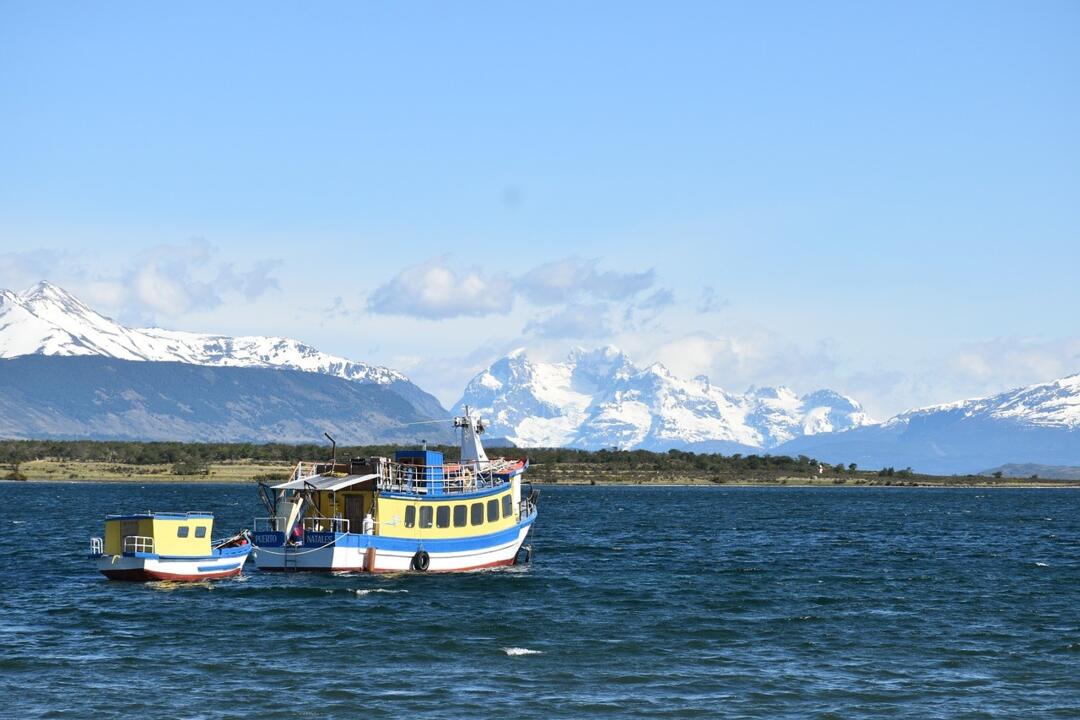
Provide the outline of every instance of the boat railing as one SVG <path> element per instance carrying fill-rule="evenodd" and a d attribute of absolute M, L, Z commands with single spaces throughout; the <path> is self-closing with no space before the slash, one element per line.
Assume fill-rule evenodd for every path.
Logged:
<path fill-rule="evenodd" d="M 502 482 L 498 476 L 507 472 L 515 463 L 502 459 L 497 459 L 488 462 L 484 467 L 478 468 L 471 464 L 449 464 L 430 466 L 387 461 L 380 464 L 379 471 L 378 488 L 382 490 L 427 494 L 461 494 L 494 487 Z"/>
<path fill-rule="evenodd" d="M 283 525 L 287 522 L 288 518 L 281 516 L 274 516 L 272 517 L 257 517 L 253 518 L 253 532 L 259 532 L 276 531 L 279 524 Z"/>
<path fill-rule="evenodd" d="M 100 537 L 90 537 L 90 554 L 95 556 L 104 554 L 103 543 L 103 539 Z"/>
<path fill-rule="evenodd" d="M 303 519 L 303 528 L 305 532 L 325 532 L 348 533 L 350 525 L 349 519 L 341 518 L 317 517 L 308 517 Z"/>
<path fill-rule="evenodd" d="M 122 549 L 124 553 L 135 552 L 154 553 L 154 537 L 131 535 L 124 537 L 123 542 Z"/>
<path fill-rule="evenodd" d="M 396 462 L 383 458 L 373 458 L 366 466 L 377 476 L 376 483 L 379 490 L 424 494 L 461 494 L 494 487 L 502 482 L 501 477 L 511 470 L 518 463 L 501 458 L 490 460 L 480 469 L 474 464 L 449 463 L 441 465 L 422 465 Z M 326 462 L 298 462 L 290 477 L 290 482 L 315 477 L 329 473 L 345 473 L 349 465 Z"/>

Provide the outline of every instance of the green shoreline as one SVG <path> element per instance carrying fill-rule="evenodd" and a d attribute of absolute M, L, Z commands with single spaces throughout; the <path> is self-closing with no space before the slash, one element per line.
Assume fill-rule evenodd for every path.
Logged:
<path fill-rule="evenodd" d="M 491 448 L 492 456 L 530 458 L 529 481 L 543 485 L 598 485 L 748 487 L 1080 487 L 1080 480 L 1059 480 L 1035 476 L 1023 478 L 988 475 L 926 475 L 903 469 L 863 470 L 852 464 L 826 464 L 805 456 L 726 455 L 673 450 L 666 452 L 604 450 L 590 451 L 560 448 Z M 230 482 L 280 482 L 290 478 L 298 459 L 327 458 L 328 448 L 316 445 L 298 446 L 275 444 L 150 443 L 107 441 L 0 441 L 0 479 L 18 481 L 181 483 Z M 395 448 L 388 446 L 337 447 L 337 458 L 389 456 Z M 454 457 L 458 448 L 437 448 Z"/>

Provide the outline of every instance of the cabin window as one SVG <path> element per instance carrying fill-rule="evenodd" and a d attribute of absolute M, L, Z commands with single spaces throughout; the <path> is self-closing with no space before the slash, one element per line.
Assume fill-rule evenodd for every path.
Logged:
<path fill-rule="evenodd" d="M 450 526 L 450 505 L 442 505 L 437 508 L 436 519 L 436 525 L 440 528 L 445 528 Z"/>
<path fill-rule="evenodd" d="M 475 526 L 483 524 L 484 520 L 484 504 L 481 502 L 476 502 L 471 505 L 471 524 Z"/>
<path fill-rule="evenodd" d="M 463 504 L 455 505 L 453 511 L 453 523 L 454 527 L 464 527 L 467 525 L 468 515 L 468 506 Z"/>
<path fill-rule="evenodd" d="M 187 538 L 189 534 L 189 527 L 185 525 L 178 526 L 177 537 L 180 538 Z"/>
<path fill-rule="evenodd" d="M 487 502 L 487 522 L 496 522 L 500 519 L 499 512 L 499 503 L 497 499 L 492 499 Z"/>
<path fill-rule="evenodd" d="M 502 499 L 502 513 L 504 518 L 513 516 L 512 496 L 509 494 L 505 494 Z"/>
<path fill-rule="evenodd" d="M 199 526 L 201 527 L 196 527 L 195 532 L 195 538 L 206 538 L 206 530 L 207 530 L 205 526 Z"/>
<path fill-rule="evenodd" d="M 405 510 L 405 517 L 404 521 L 405 527 L 409 528 L 414 527 L 415 523 L 416 515 L 416 510 L 415 506 L 408 506 Z"/>
<path fill-rule="evenodd" d="M 432 521 L 433 511 L 431 506 L 425 505 L 420 507 L 420 528 L 428 528 L 432 527 Z"/>

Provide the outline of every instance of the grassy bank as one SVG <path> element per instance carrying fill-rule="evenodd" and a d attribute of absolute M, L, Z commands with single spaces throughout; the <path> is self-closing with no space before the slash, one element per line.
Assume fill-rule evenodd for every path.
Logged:
<path fill-rule="evenodd" d="M 258 480 L 285 480 L 295 465 L 289 463 L 274 463 L 243 460 L 208 464 L 199 468 L 199 472 L 193 473 L 178 472 L 173 464 L 137 464 L 95 461 L 44 459 L 24 463 L 19 466 L 19 473 L 31 481 L 69 481 L 162 482 L 252 482 Z"/>
<path fill-rule="evenodd" d="M 674 450 L 664 453 L 641 451 L 493 448 L 490 454 L 530 458 L 529 479 L 534 482 L 565 485 L 636 484 L 803 486 L 977 486 L 981 487 L 1080 486 L 1080 481 L 1055 481 L 1036 478 L 1022 479 L 976 475 L 937 476 L 914 473 L 908 469 L 863 470 L 852 464 L 824 464 L 808 457 L 702 454 Z M 0 478 L 46 481 L 219 482 L 279 481 L 286 479 L 297 461 L 329 458 L 328 447 L 315 445 L 103 442 L 79 441 L 0 441 Z M 338 447 L 337 458 L 391 455 L 394 448 L 387 446 Z M 457 456 L 457 448 L 441 448 L 449 458 Z"/>

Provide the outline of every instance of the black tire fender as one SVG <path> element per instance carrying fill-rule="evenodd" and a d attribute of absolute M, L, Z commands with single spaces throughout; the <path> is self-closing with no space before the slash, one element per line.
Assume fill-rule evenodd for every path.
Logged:
<path fill-rule="evenodd" d="M 411 567 L 414 571 L 425 572 L 427 571 L 430 565 L 430 557 L 429 553 L 421 549 L 416 552 L 412 558 Z"/>

